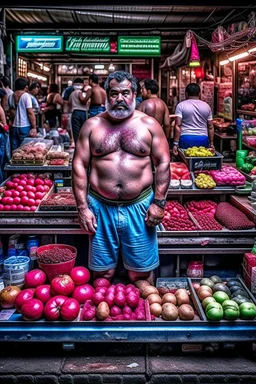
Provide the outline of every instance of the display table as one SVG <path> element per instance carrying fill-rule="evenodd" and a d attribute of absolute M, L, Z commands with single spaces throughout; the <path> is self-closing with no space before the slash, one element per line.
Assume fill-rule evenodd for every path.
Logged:
<path fill-rule="evenodd" d="M 226 134 L 225 132 L 221 133 L 215 131 L 214 133 L 214 137 L 218 139 L 219 141 L 220 146 L 219 147 L 219 152 L 222 153 L 223 151 L 223 141 L 232 140 L 237 140 L 237 134 L 231 135 Z"/>

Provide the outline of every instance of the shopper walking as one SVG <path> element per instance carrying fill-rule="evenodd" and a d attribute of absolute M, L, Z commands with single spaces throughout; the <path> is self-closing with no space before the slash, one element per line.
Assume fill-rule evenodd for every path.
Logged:
<path fill-rule="evenodd" d="M 137 109 L 156 119 L 163 128 L 164 131 L 167 138 L 169 138 L 170 132 L 170 122 L 169 111 L 167 106 L 164 101 L 159 98 L 158 97 L 159 88 L 158 84 L 155 80 L 151 79 L 146 79 L 141 82 L 141 92 L 143 101 L 140 104 Z"/>
<path fill-rule="evenodd" d="M 173 145 L 173 153 L 176 157 L 178 154 L 178 147 L 185 149 L 195 146 L 201 146 L 215 150 L 213 142 L 214 132 L 212 113 L 210 106 L 205 102 L 200 100 L 200 88 L 198 84 L 194 83 L 189 83 L 185 90 L 186 100 L 179 103 L 176 108 L 175 115 L 175 129 Z"/>
<path fill-rule="evenodd" d="M 106 93 L 104 89 L 98 84 L 99 82 L 98 76 L 95 74 L 93 74 L 89 76 L 89 84 L 92 88 L 87 90 L 86 95 L 82 102 L 85 104 L 90 100 L 89 117 L 93 117 L 100 113 L 105 111 L 106 109 L 105 110 Z"/>
<path fill-rule="evenodd" d="M 156 227 L 162 220 L 164 216 L 165 199 L 170 179 L 170 158 L 168 144 L 161 127 L 157 120 L 140 111 L 135 110 L 136 100 L 136 79 L 127 72 L 117 71 L 108 76 L 105 85 L 107 95 L 106 106 L 106 112 L 87 120 L 81 130 L 75 151 L 73 162 L 73 189 L 77 203 L 80 224 L 85 233 L 90 234 L 89 268 L 94 271 L 94 277 L 102 276 L 110 280 L 113 276 L 118 262 L 119 251 L 121 252 L 124 265 L 132 282 L 149 278 L 151 272 L 159 265 L 158 246 L 156 232 Z M 152 188 L 153 181 L 152 162 L 155 168 L 154 193 Z"/>
<path fill-rule="evenodd" d="M 50 121 L 51 119 L 51 124 L 53 124 L 56 126 L 61 123 L 61 108 L 63 104 L 63 100 L 60 94 L 59 95 L 58 85 L 54 83 L 49 86 L 49 92 L 46 99 L 46 107 L 44 110 L 44 115 L 45 121 Z"/>
<path fill-rule="evenodd" d="M 84 99 L 82 89 L 83 91 L 83 85 L 84 81 L 80 78 L 76 78 L 73 85 L 74 89 L 69 98 L 69 102 L 71 109 L 72 113 L 71 120 L 72 130 L 75 143 L 76 143 L 80 132 L 81 128 L 88 117 L 89 102 L 86 103 L 88 104 L 83 104 L 82 101 Z"/>
<path fill-rule="evenodd" d="M 13 123 L 10 132 L 10 142 L 12 151 L 19 147 L 25 138 L 29 136 L 36 136 L 36 121 L 35 114 L 33 110 L 31 96 L 27 93 L 29 83 L 27 79 L 22 77 L 18 77 L 15 82 L 15 92 L 9 96 L 8 102 L 9 102 L 10 113 L 11 113 L 13 119 Z"/>

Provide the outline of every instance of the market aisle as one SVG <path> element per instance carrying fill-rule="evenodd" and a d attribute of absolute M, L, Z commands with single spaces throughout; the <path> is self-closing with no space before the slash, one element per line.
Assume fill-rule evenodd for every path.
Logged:
<path fill-rule="evenodd" d="M 33 383 L 62 384 L 130 384 L 177 384 L 190 384 L 195 383 L 200 384 L 217 383 L 252 384 L 256 383 L 256 356 L 248 353 L 248 348 L 241 346 L 233 350 L 223 350 L 211 355 L 206 353 L 192 354 L 181 353 L 178 345 L 159 345 L 155 344 L 148 346 L 144 345 L 118 344 L 85 344 L 77 345 L 75 351 L 63 351 L 60 344 L 36 344 L 9 344 L 1 348 L 0 359 L 0 383 L 27 384 Z"/>

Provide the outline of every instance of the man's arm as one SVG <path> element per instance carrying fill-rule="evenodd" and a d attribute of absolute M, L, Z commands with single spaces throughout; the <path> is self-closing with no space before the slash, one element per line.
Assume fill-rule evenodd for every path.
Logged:
<path fill-rule="evenodd" d="M 72 183 L 73 191 L 76 201 L 78 209 L 78 215 L 80 224 L 82 228 L 86 233 L 91 234 L 97 233 L 95 229 L 97 226 L 95 217 L 88 207 L 87 199 L 88 193 L 88 174 L 90 162 L 90 146 L 89 142 L 90 138 L 90 129 L 91 121 L 86 121 L 81 130 L 79 136 L 76 146 L 75 152 L 72 164 Z"/>
<path fill-rule="evenodd" d="M 178 145 L 180 137 L 181 131 L 182 118 L 178 116 L 175 117 L 175 121 L 174 138 L 173 153 L 176 157 L 178 154 Z"/>
<path fill-rule="evenodd" d="M 208 120 L 207 124 L 208 132 L 209 144 L 209 148 L 213 148 L 211 149 L 215 150 L 214 143 L 214 129 L 213 120 Z"/>
<path fill-rule="evenodd" d="M 167 194 L 168 188 L 170 181 L 170 157 L 169 146 L 161 125 L 153 118 L 147 117 L 146 123 L 152 136 L 151 157 L 153 163 L 155 168 L 155 179 L 154 183 L 155 189 L 154 188 L 155 199 L 165 199 Z M 164 215 L 164 209 L 153 203 L 152 203 L 149 208 L 147 212 L 145 220 L 148 226 L 152 226 L 156 225 L 163 219 Z"/>
<path fill-rule="evenodd" d="M 87 96 L 83 97 L 81 92 L 81 94 L 79 94 L 79 98 L 82 104 L 86 104 L 91 97 L 92 95 L 92 88 L 91 88 L 87 90 L 86 95 Z"/>
<path fill-rule="evenodd" d="M 163 128 L 165 135 L 168 141 L 170 139 L 171 129 L 170 119 L 168 107 L 165 104 L 165 109 L 163 123 Z"/>
<path fill-rule="evenodd" d="M 31 130 L 34 129 L 32 130 L 36 130 L 36 118 L 34 113 L 33 108 L 27 108 L 27 112 L 29 120 L 31 124 Z"/>

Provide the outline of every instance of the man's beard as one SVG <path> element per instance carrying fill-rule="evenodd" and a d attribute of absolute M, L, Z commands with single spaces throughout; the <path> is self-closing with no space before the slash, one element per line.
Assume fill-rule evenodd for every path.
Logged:
<path fill-rule="evenodd" d="M 105 106 L 108 113 L 112 118 L 122 120 L 128 117 L 133 114 L 134 111 L 136 106 L 136 99 L 133 100 L 131 105 L 129 107 L 125 102 L 117 103 L 113 106 L 111 106 L 108 100 L 109 99 L 106 99 Z M 124 107 L 128 109 L 118 109 L 114 108 L 118 105 L 124 106 Z"/>

